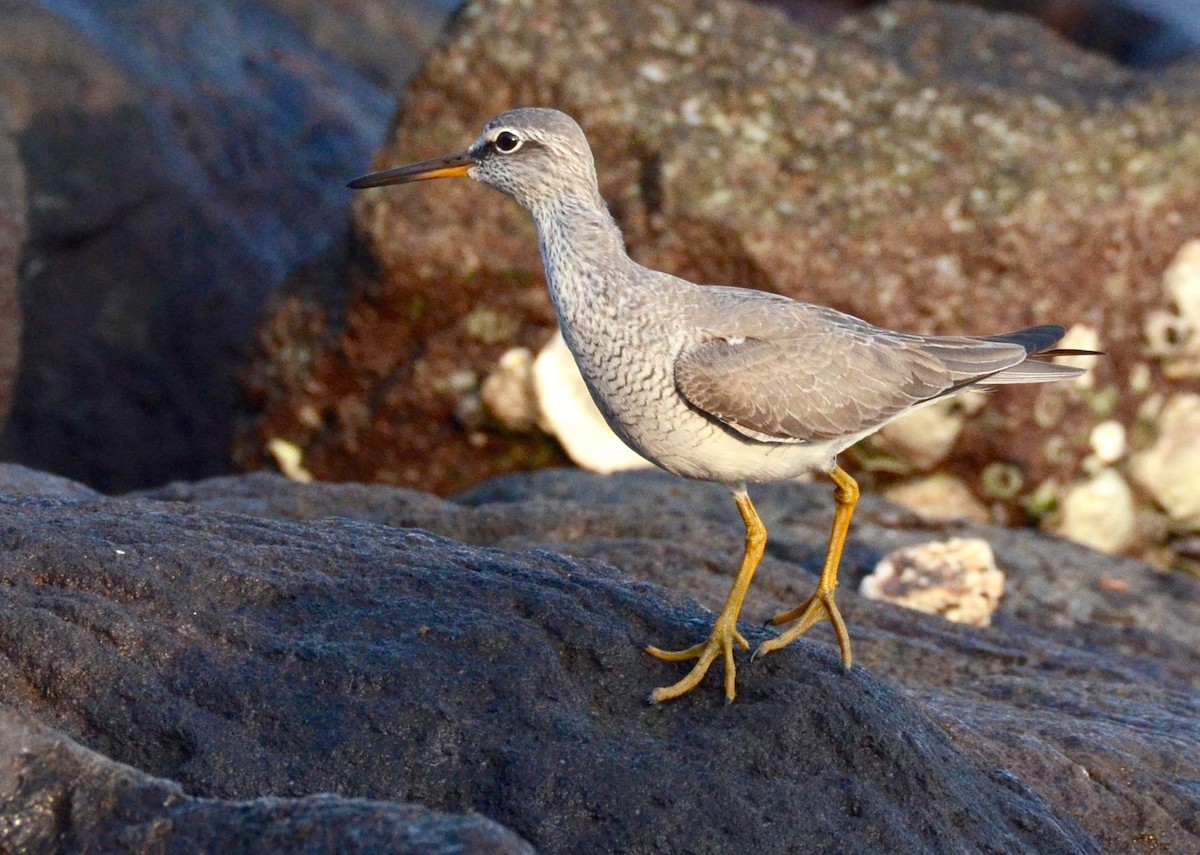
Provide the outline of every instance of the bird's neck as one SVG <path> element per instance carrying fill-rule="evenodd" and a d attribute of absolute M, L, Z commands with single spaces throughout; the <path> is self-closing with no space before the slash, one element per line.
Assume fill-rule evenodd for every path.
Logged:
<path fill-rule="evenodd" d="M 598 192 L 581 192 L 573 195 L 564 195 L 534 207 L 532 211 L 536 226 L 550 294 L 560 319 L 577 317 L 582 313 L 614 314 L 627 301 L 634 278 L 631 274 L 633 263 L 627 255 L 622 234 Z"/>

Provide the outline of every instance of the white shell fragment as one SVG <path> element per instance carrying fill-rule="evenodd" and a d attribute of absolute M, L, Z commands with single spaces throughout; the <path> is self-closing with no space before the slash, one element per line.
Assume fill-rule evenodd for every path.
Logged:
<path fill-rule="evenodd" d="M 1102 351 L 1099 332 L 1096 328 L 1086 324 L 1074 324 L 1055 347 L 1063 349 L 1075 349 L 1097 351 Z M 1098 361 L 1094 356 L 1061 356 L 1053 358 L 1055 363 L 1084 368 L 1086 372 L 1070 381 L 1079 389 L 1092 389 L 1095 384 L 1095 367 Z"/>
<path fill-rule="evenodd" d="M 1093 452 L 1100 461 L 1105 464 L 1112 464 L 1124 457 L 1127 447 L 1126 430 L 1122 424 L 1113 420 L 1107 420 L 1096 425 L 1092 430 L 1089 437 L 1089 443 Z"/>
<path fill-rule="evenodd" d="M 1163 280 L 1164 289 L 1174 304 L 1179 315 L 1193 330 L 1200 329 L 1200 239 L 1188 242 L 1180 249 L 1164 273 Z"/>
<path fill-rule="evenodd" d="M 1180 527 L 1193 531 L 1200 531 L 1200 411 L 1200 395 L 1185 393 L 1171 396 L 1158 418 L 1158 437 L 1152 447 L 1136 455 L 1132 461 L 1132 474 L 1136 481 Z"/>
<path fill-rule="evenodd" d="M 868 598 L 888 601 L 919 611 L 940 615 L 953 622 L 979 626 L 988 626 L 1003 593 L 1005 576 L 996 565 L 993 551 L 988 542 L 977 538 L 954 538 L 947 541 L 937 541 L 901 548 L 887 555 L 863 581 L 859 591 Z"/>
<path fill-rule="evenodd" d="M 303 450 L 293 443 L 279 438 L 273 438 L 267 442 L 267 449 L 275 461 L 281 473 L 290 480 L 302 483 L 311 483 L 314 479 L 312 475 L 303 465 Z"/>
<path fill-rule="evenodd" d="M 1119 553 L 1133 545 L 1136 534 L 1136 507 L 1132 490 L 1121 475 L 1111 468 L 1105 468 L 1086 481 L 1070 488 L 1063 499 L 1061 517 L 1054 529 L 1060 536 L 1105 553 Z"/>
<path fill-rule="evenodd" d="M 556 437 L 572 461 L 583 468 L 605 474 L 617 471 L 653 467 L 651 463 L 632 450 L 612 432 L 593 401 L 579 372 L 574 359 L 560 333 L 556 332 L 534 360 L 533 375 L 542 428 Z"/>
<path fill-rule="evenodd" d="M 499 359 L 496 367 L 482 383 L 481 394 L 483 403 L 490 413 L 509 430 L 523 432 L 531 430 L 536 425 L 538 412 L 533 379 L 533 356 L 529 348 L 520 347 L 507 350 Z"/>
<path fill-rule="evenodd" d="M 1200 377 L 1200 239 L 1190 241 L 1182 247 L 1164 272 L 1162 283 L 1164 294 L 1174 311 L 1154 310 L 1147 315 L 1143 330 L 1148 354 L 1163 359 L 1163 374 L 1170 379 L 1190 379 Z"/>

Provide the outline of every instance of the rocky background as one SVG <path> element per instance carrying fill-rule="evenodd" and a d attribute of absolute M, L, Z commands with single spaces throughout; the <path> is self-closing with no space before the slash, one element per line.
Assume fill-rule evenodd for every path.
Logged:
<path fill-rule="evenodd" d="M 983 332 L 1050 320 L 1072 327 L 1071 342 L 1106 351 L 1082 385 L 1010 390 L 928 411 L 855 450 L 851 463 L 866 485 L 929 515 L 1037 523 L 1093 547 L 1187 569 L 1200 560 L 1200 464 L 1188 441 L 1200 419 L 1200 268 L 1196 109 L 1196 21 L 1185 5 L 1062 0 L 1018 5 L 1094 51 L 1085 52 L 1029 18 L 936 3 L 677 3 L 643 15 L 582 3 L 470 4 L 441 31 L 453 4 L 403 0 L 337 4 L 283 0 L 47 4 L 16 0 L 0 6 L 0 412 L 12 410 L 0 436 L 2 457 L 117 491 L 265 465 L 316 478 L 373 480 L 451 493 L 497 473 L 575 460 L 605 470 L 625 463 L 583 429 L 568 365 L 552 346 L 553 324 L 527 219 L 510 202 L 467 183 L 360 194 L 353 202 L 343 180 L 364 170 L 395 119 L 380 165 L 464 146 L 488 116 L 515 103 L 552 103 L 572 111 L 592 134 L 605 191 L 638 259 L 698 279 L 778 290 L 914 331 Z"/>
<path fill-rule="evenodd" d="M 1187 852 L 1200 849 L 1196 579 L 1200 547 L 1200 77 L 1198 21 L 1168 2 L 1173 29 L 1134 9 L 1081 0 L 1020 3 L 671 1 L 646 7 L 575 0 L 445 3 L 421 0 L 203 0 L 105 3 L 0 0 L 0 420 L 0 456 L 71 480 L 9 465 L 0 469 L 0 669 L 0 849 L 59 851 L 707 851 L 799 848 L 927 851 Z M 741 540 L 725 492 L 646 473 L 606 478 L 558 469 L 482 483 L 487 477 L 573 461 L 602 471 L 638 465 L 593 430 L 553 324 L 530 222 L 509 200 L 468 181 L 349 194 L 344 181 L 370 168 L 462 149 L 491 115 L 520 103 L 568 109 L 590 133 L 605 194 L 638 260 L 694 279 L 775 290 L 911 331 L 986 333 L 1050 320 L 1071 327 L 1068 345 L 1105 351 L 1081 382 L 967 397 L 895 425 L 848 456 L 869 498 L 852 531 L 841 597 L 862 668 L 841 679 L 822 633 L 739 673 L 740 701 L 727 709 L 710 685 L 661 711 L 643 705 L 646 692 L 679 676 L 637 648 L 695 640 L 720 605 Z M 758 621 L 807 597 L 828 536 L 828 487 L 774 486 L 755 492 L 773 540 L 745 617 Z M 1104 554 L 996 523 L 1034 523 Z M 994 14 L 996 4 L 1033 11 L 1087 51 L 1030 18 Z M 234 469 L 285 472 L 206 481 Z M 382 485 L 297 485 L 311 479 Z"/>
<path fill-rule="evenodd" d="M 615 6 L 565 2 L 466 6 L 412 85 L 378 165 L 404 162 L 465 147 L 489 117 L 514 104 L 555 103 L 578 117 L 593 142 L 606 195 L 638 260 L 701 281 L 745 284 L 832 305 L 879 323 L 921 332 L 989 332 L 1052 320 L 1071 328 L 1068 344 L 1106 352 L 1081 383 L 1010 390 L 933 409 L 890 428 L 849 456 L 868 484 L 930 515 L 1018 522 L 1032 519 L 1096 548 L 1151 557 L 1164 566 L 1185 562 L 1200 522 L 1200 462 L 1190 441 L 1200 420 L 1200 337 L 1191 332 L 1200 322 L 1200 81 L 1195 63 L 1142 73 L 1072 48 L 1031 20 L 924 3 L 893 4 L 844 21 L 823 35 L 794 24 L 780 11 L 752 4 L 680 2 L 658 16 L 623 15 Z M 234 455 L 242 466 L 272 465 L 271 442 L 287 444 L 300 468 L 320 479 L 374 480 L 452 493 L 491 473 L 561 461 L 560 450 L 536 424 L 557 422 L 555 396 L 530 391 L 537 354 L 554 332 L 531 223 L 514 204 L 467 181 L 441 187 L 372 190 L 355 199 L 357 252 L 333 309 L 315 297 L 282 300 L 266 323 L 248 385 L 261 415 L 240 435 Z M 573 428 L 557 429 L 568 450 Z"/>

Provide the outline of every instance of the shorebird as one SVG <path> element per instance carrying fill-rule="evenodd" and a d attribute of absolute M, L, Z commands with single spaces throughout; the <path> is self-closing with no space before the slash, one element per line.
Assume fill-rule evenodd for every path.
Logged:
<path fill-rule="evenodd" d="M 682 651 L 646 647 L 647 653 L 669 662 L 697 660 L 682 680 L 650 693 L 655 704 L 677 698 L 697 687 L 718 657 L 723 659 L 725 696 L 731 702 L 736 694 L 734 645 L 750 649 L 736 623 L 768 536 L 746 486 L 821 471 L 834 481 L 835 514 L 828 550 L 815 592 L 804 604 L 771 620 L 787 629 L 758 646 L 751 660 L 785 647 L 821 620 L 832 623 L 846 672 L 852 665 L 850 637 L 835 601 L 839 563 L 859 491 L 856 481 L 836 463 L 838 453 L 913 409 L 971 388 L 1064 380 L 1084 370 L 1034 359 L 1068 352 L 1051 350 L 1065 332 L 1061 326 L 1045 325 L 987 337 L 926 336 L 889 331 L 833 309 L 751 289 L 700 285 L 638 264 L 627 255 L 622 234 L 600 195 L 592 152 L 581 128 L 570 116 L 553 109 L 521 107 L 488 121 L 479 137 L 463 152 L 366 175 L 348 184 L 358 189 L 464 175 L 504 192 L 529 211 L 535 222 L 548 288 L 564 338 L 595 401 L 610 427 L 630 446 L 663 469 L 684 477 L 721 483 L 730 489 L 745 526 L 745 552 L 731 589 L 707 639 Z"/>

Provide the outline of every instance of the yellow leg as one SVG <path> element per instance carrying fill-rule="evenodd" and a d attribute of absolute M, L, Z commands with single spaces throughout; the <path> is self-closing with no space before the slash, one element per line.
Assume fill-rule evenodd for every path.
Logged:
<path fill-rule="evenodd" d="M 733 642 L 748 650 L 749 644 L 737 629 L 737 621 L 748 589 L 765 548 L 767 533 L 748 495 L 743 488 L 733 493 L 746 528 L 746 535 L 744 556 L 731 590 L 707 640 L 690 648 L 679 651 L 665 651 L 652 646 L 646 647 L 646 652 L 665 661 L 683 661 L 698 659 L 697 663 L 683 679 L 673 685 L 655 689 L 649 699 L 655 704 L 680 697 L 695 688 L 701 681 L 719 654 L 723 656 L 725 671 L 725 694 L 728 701 L 733 701 L 736 695 L 735 683 L 736 675 L 733 653 Z"/>
<path fill-rule="evenodd" d="M 853 665 L 849 634 L 835 602 L 838 569 L 851 519 L 859 497 L 859 491 L 856 481 L 836 464 L 830 475 L 836 485 L 835 496 L 836 508 L 829 545 L 822 573 L 815 593 L 809 600 L 797 609 L 778 615 L 771 620 L 772 624 L 778 625 L 794 621 L 790 627 L 777 637 L 761 644 L 752 656 L 752 661 L 789 644 L 821 620 L 828 620 L 833 626 L 838 640 L 843 667 L 848 673 Z"/>

